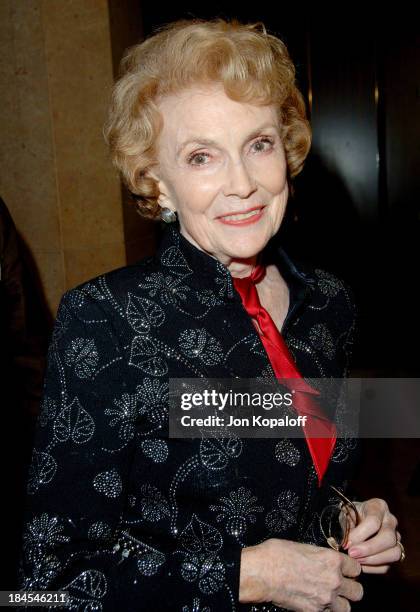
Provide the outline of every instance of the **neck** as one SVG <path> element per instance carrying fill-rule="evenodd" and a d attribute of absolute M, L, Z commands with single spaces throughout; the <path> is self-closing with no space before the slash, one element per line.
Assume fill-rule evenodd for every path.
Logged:
<path fill-rule="evenodd" d="M 258 260 L 258 255 L 249 258 L 237 259 L 233 259 L 226 265 L 233 278 L 243 278 L 249 276 L 252 272 Z"/>

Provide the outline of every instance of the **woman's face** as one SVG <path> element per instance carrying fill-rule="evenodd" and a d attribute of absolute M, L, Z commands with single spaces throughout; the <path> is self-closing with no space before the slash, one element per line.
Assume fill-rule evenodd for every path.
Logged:
<path fill-rule="evenodd" d="M 261 251 L 272 236 L 278 231 L 284 215 L 288 194 L 286 157 L 280 136 L 279 122 L 274 105 L 258 106 L 231 100 L 224 92 L 222 85 L 216 84 L 205 88 L 197 86 L 164 97 L 157 103 L 163 118 L 163 127 L 157 142 L 157 165 L 152 174 L 159 180 L 160 196 L 159 203 L 177 212 L 182 234 L 196 246 L 228 266 L 233 260 L 253 257 Z"/>

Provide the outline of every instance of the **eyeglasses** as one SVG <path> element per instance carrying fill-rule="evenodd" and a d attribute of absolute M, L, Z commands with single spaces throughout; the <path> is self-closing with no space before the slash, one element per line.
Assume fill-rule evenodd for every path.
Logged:
<path fill-rule="evenodd" d="M 320 517 L 320 528 L 329 546 L 335 550 L 339 551 L 344 548 L 348 541 L 350 529 L 357 526 L 360 522 L 361 518 L 359 513 L 354 503 L 350 500 L 341 492 L 330 484 L 330 486 L 339 498 L 338 503 L 333 503 L 325 507 L 322 511 Z"/>

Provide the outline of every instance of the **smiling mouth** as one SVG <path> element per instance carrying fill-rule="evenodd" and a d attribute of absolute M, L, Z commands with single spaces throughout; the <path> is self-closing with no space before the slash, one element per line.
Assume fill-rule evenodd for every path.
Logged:
<path fill-rule="evenodd" d="M 239 221 L 248 219 L 259 214 L 264 207 L 263 205 L 258 206 L 241 213 L 234 213 L 227 215 L 223 215 L 217 218 L 223 221 Z"/>

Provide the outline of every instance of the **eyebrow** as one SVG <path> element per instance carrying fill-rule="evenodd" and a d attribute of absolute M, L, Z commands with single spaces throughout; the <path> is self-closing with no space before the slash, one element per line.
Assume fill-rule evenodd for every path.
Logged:
<path fill-rule="evenodd" d="M 192 136 L 182 142 L 177 149 L 176 154 L 177 159 L 185 147 L 189 144 L 198 144 L 208 146 L 213 146 L 219 144 L 215 140 L 198 136 Z M 278 126 L 271 124 L 264 124 L 257 128 L 247 135 L 243 143 L 259 135 L 261 131 L 265 129 L 272 128 L 278 130 Z"/>

